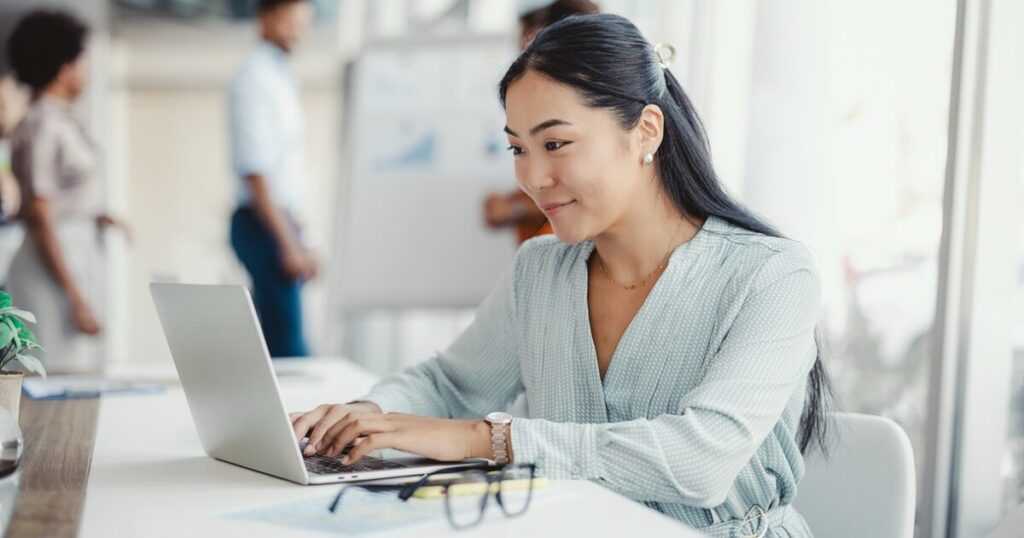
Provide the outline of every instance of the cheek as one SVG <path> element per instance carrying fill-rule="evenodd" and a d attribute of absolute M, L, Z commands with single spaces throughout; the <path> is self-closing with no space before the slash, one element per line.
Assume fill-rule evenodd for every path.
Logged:
<path fill-rule="evenodd" d="M 623 204 L 629 193 L 629 183 L 628 176 L 631 172 L 626 164 L 627 157 L 621 147 L 602 145 L 577 154 L 567 161 L 561 175 L 567 188 L 579 197 L 584 204 L 595 210 L 605 211 L 612 210 L 617 206 Z"/>

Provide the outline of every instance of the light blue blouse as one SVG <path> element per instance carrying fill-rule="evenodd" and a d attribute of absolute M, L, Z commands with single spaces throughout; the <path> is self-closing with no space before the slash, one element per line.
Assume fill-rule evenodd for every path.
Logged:
<path fill-rule="evenodd" d="M 379 404 L 383 411 L 471 419 L 506 407 L 525 391 L 529 417 L 512 421 L 511 438 L 515 461 L 535 462 L 547 477 L 589 479 L 717 537 L 734 537 L 766 531 L 764 536 L 811 536 L 803 519 L 790 505 L 805 467 L 796 441 L 808 374 L 817 355 L 814 332 L 820 301 L 820 280 L 809 251 L 796 241 L 755 234 L 712 216 L 694 238 L 674 250 L 667 267 L 621 339 L 602 383 L 588 317 L 586 262 L 595 247 L 590 240 L 569 246 L 547 236 L 524 243 L 510 268 L 481 306 L 472 325 L 446 350 L 429 360 L 383 380 L 362 398 Z"/>

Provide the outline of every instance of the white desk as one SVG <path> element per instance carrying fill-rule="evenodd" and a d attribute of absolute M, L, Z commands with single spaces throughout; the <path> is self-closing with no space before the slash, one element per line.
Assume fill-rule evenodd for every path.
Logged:
<path fill-rule="evenodd" d="M 103 398 L 100 404 L 93 457 L 79 536 L 84 538 L 238 536 L 254 537 L 305 536 L 329 536 L 323 533 L 224 518 L 221 514 L 235 509 L 331 494 L 337 486 L 302 486 L 211 459 L 202 450 L 182 391 L 177 387 L 159 395 Z M 444 520 L 371 536 L 455 536 L 655 536 L 696 537 L 700 534 L 663 515 L 587 481 L 554 481 L 549 489 L 560 493 L 546 502 L 535 503 L 524 516 L 507 520 L 496 506 L 489 506 L 487 521 L 472 530 L 453 532 Z M 303 410 L 324 402 L 343 402 L 363 394 L 376 377 L 353 364 L 339 359 L 288 363 L 277 370 L 288 410 Z M 297 374 L 310 371 L 318 377 Z"/>

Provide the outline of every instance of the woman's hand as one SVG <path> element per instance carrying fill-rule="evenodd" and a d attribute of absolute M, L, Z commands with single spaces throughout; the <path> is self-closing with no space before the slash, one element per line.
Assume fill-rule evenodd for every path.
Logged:
<path fill-rule="evenodd" d="M 132 234 L 130 228 L 123 221 L 108 214 L 103 214 L 96 216 L 96 222 L 101 230 L 113 229 L 117 229 L 121 231 L 127 243 L 132 243 Z"/>
<path fill-rule="evenodd" d="M 380 408 L 371 402 L 354 402 L 346 404 L 324 404 L 310 411 L 293 413 L 289 415 L 297 441 L 308 436 L 307 446 L 304 451 L 305 456 L 317 455 L 319 447 L 324 436 L 331 427 L 350 413 L 356 412 L 367 414 L 381 414 Z"/>
<path fill-rule="evenodd" d="M 76 299 L 71 302 L 72 323 L 74 327 L 78 332 L 89 335 L 95 335 L 99 333 L 101 328 L 90 306 L 83 299 Z"/>
<path fill-rule="evenodd" d="M 409 452 L 440 461 L 459 461 L 467 458 L 490 457 L 490 426 L 482 420 L 468 420 L 446 419 L 397 413 L 380 414 L 350 413 L 331 427 L 320 444 L 320 453 L 330 457 L 338 457 L 346 446 L 356 443 L 348 455 L 342 459 L 342 464 L 352 464 L 373 450 L 392 449 Z"/>
<path fill-rule="evenodd" d="M 356 444 L 343 461 L 344 465 L 354 463 L 371 451 L 386 448 L 409 452 L 442 461 L 456 461 L 473 457 L 491 458 L 490 426 L 482 420 L 456 420 L 395 413 L 382 414 L 377 406 L 368 401 L 346 405 L 338 404 L 321 406 L 307 413 L 298 413 L 291 415 L 293 426 L 298 440 L 308 433 L 309 440 L 303 455 L 308 456 L 319 454 L 335 458 L 350 444 Z"/>

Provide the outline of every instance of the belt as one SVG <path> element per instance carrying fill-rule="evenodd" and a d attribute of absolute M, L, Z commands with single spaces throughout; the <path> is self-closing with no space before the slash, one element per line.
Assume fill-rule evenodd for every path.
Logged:
<path fill-rule="evenodd" d="M 771 527 L 781 527 L 792 509 L 788 504 L 766 511 L 758 505 L 754 505 L 748 511 L 744 517 L 718 522 L 700 530 L 713 537 L 730 538 L 763 538 Z"/>

